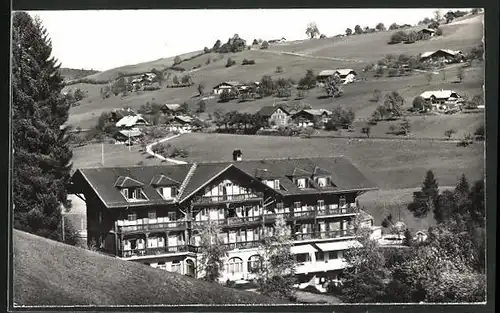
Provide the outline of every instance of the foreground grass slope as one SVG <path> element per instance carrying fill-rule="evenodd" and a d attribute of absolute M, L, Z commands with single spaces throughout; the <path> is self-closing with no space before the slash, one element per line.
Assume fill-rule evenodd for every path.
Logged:
<path fill-rule="evenodd" d="M 427 170 L 433 170 L 438 180 L 441 185 L 455 185 L 459 176 L 463 173 L 471 180 L 481 179 L 484 175 L 484 143 L 475 143 L 468 147 L 457 147 L 455 142 L 416 140 L 401 141 L 391 140 L 371 140 L 367 139 L 359 140 L 355 139 L 351 140 L 334 138 L 321 138 L 303 139 L 295 137 L 261 136 L 192 133 L 183 135 L 168 142 L 179 149 L 186 149 L 189 154 L 188 160 L 197 161 L 212 161 L 231 160 L 233 149 L 242 149 L 244 159 L 303 157 L 338 155 L 345 155 L 363 172 L 382 189 L 398 189 L 418 187 L 423 179 Z"/>
<path fill-rule="evenodd" d="M 13 230 L 14 256 L 14 302 L 18 305 L 40 306 L 45 305 L 156 305 L 209 304 L 273 304 L 282 302 L 253 293 L 236 290 L 209 283 L 128 261 L 122 261 L 90 251 L 56 242 L 24 232 Z"/>
<path fill-rule="evenodd" d="M 195 83 L 192 87 L 180 88 L 162 88 L 156 91 L 131 94 L 125 97 L 113 96 L 107 99 L 101 99 L 99 92 L 102 85 L 79 84 L 79 88 L 88 91 L 88 97 L 82 101 L 81 105 L 71 109 L 69 123 L 86 128 L 91 127 L 101 113 L 117 107 L 125 107 L 138 108 L 147 102 L 166 103 L 181 103 L 187 101 L 193 108 L 198 99 L 197 85 L 201 82 L 205 87 L 205 92 L 210 92 L 212 87 L 223 81 L 235 80 L 242 81 L 255 81 L 266 75 L 277 77 L 291 78 L 297 81 L 304 75 L 307 69 L 313 69 L 316 73 L 323 69 L 332 68 L 352 68 L 360 72 L 366 64 L 379 60 L 389 54 L 397 55 L 402 53 L 413 55 L 423 52 L 442 48 L 468 50 L 481 43 L 483 34 L 482 15 L 453 24 L 443 25 L 443 37 L 409 44 L 387 45 L 391 31 L 338 38 L 317 39 L 270 46 L 270 50 L 247 50 L 234 54 L 207 53 L 178 65 L 186 69 L 184 73 L 172 72 L 169 81 L 175 75 L 181 76 L 189 72 Z M 484 75 L 482 65 L 467 69 L 463 83 L 455 84 L 457 68 L 447 70 L 444 78 L 441 74 L 435 76 L 429 84 L 424 73 L 419 73 L 406 77 L 373 79 L 369 76 L 368 80 L 345 86 L 344 95 L 339 99 L 321 98 L 325 93 L 321 88 L 311 91 L 303 101 L 315 107 L 331 108 L 338 105 L 350 107 L 356 112 L 357 117 L 368 117 L 377 105 L 369 102 L 375 88 L 384 91 L 399 91 L 410 105 L 413 98 L 428 89 L 453 89 L 467 94 L 471 97 L 481 92 Z M 164 68 L 173 64 L 173 57 L 122 67 L 86 77 L 101 80 L 115 79 L 120 72 L 125 73 L 145 72 L 155 68 Z M 258 111 L 262 106 L 272 104 L 274 99 L 266 98 L 257 101 L 240 103 L 236 102 L 218 103 L 215 99 L 207 101 L 207 111 L 212 112 L 216 109 L 245 111 L 250 113 Z M 244 66 L 240 64 L 244 59 L 255 60 L 255 65 Z M 229 57 L 237 63 L 229 68 L 225 66 Z M 181 56 L 184 60 L 200 52 L 194 52 Z M 290 55 L 281 53 L 289 51 L 305 55 Z M 283 68 L 283 73 L 275 73 L 277 65 Z M 319 59 L 314 56 L 328 57 L 333 59 Z"/>

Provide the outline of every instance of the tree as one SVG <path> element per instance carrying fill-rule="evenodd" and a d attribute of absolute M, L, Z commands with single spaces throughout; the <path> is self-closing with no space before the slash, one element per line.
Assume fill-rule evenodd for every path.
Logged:
<path fill-rule="evenodd" d="M 282 215 L 278 215 L 275 222 L 272 236 L 265 236 L 263 244 L 259 252 L 263 264 L 257 269 L 257 280 L 259 287 L 261 293 L 268 296 L 278 298 L 288 299 L 293 296 L 294 290 L 296 261 L 291 253 L 291 247 L 293 246 L 290 227 L 286 225 L 286 222 Z"/>
<path fill-rule="evenodd" d="M 268 49 L 269 45 L 270 44 L 266 41 L 263 41 L 261 45 L 260 49 Z"/>
<path fill-rule="evenodd" d="M 371 127 L 368 124 L 366 127 L 362 128 L 362 133 L 367 135 L 367 138 L 370 138 Z"/>
<path fill-rule="evenodd" d="M 233 58 L 228 58 L 227 61 L 226 66 L 227 68 L 232 66 L 237 63 L 233 60 L 231 59 Z"/>
<path fill-rule="evenodd" d="M 310 39 L 314 39 L 316 36 L 320 34 L 318 27 L 317 27 L 316 23 L 312 22 L 308 24 L 306 30 L 306 34 Z"/>
<path fill-rule="evenodd" d="M 324 87 L 326 92 L 328 96 L 333 97 L 339 97 L 342 95 L 343 91 L 341 85 L 341 80 L 339 75 L 335 74 L 327 80 Z"/>
<path fill-rule="evenodd" d="M 75 101 L 78 101 L 82 100 L 85 96 L 85 95 L 81 89 L 77 88 L 75 91 L 73 96 Z"/>
<path fill-rule="evenodd" d="M 449 130 L 446 130 L 444 134 L 448 139 L 449 140 L 450 140 L 452 135 L 456 133 L 456 130 L 452 129 L 447 129 Z"/>
<path fill-rule="evenodd" d="M 181 80 L 182 84 L 183 84 L 187 85 L 192 83 L 192 79 L 190 75 L 186 74 L 187 75 L 182 76 Z"/>
<path fill-rule="evenodd" d="M 176 74 L 173 78 L 173 84 L 178 85 L 179 84 L 179 80 Z"/>
<path fill-rule="evenodd" d="M 283 78 L 279 78 L 274 84 L 275 86 L 276 96 L 281 98 L 284 97 L 290 97 L 291 95 L 291 86 L 290 81 Z"/>
<path fill-rule="evenodd" d="M 189 111 L 189 106 L 187 102 L 185 102 L 180 106 L 179 111 L 180 113 L 184 114 L 188 114 L 190 110 Z"/>
<path fill-rule="evenodd" d="M 383 23 L 379 23 L 376 25 L 376 29 L 379 31 L 385 31 L 386 29 L 384 24 Z"/>
<path fill-rule="evenodd" d="M 394 23 L 389 26 L 389 30 L 394 30 L 399 28 L 399 25 L 396 23 Z"/>
<path fill-rule="evenodd" d="M 348 36 L 352 35 L 353 31 L 351 30 L 353 29 L 347 28 L 345 32 L 347 36 Z"/>
<path fill-rule="evenodd" d="M 484 124 L 482 124 L 475 130 L 474 135 L 475 135 L 477 139 L 484 140 L 485 134 L 485 128 Z"/>
<path fill-rule="evenodd" d="M 274 93 L 275 89 L 275 84 L 270 75 L 264 75 L 261 79 L 258 90 L 259 94 L 263 97 L 271 96 Z"/>
<path fill-rule="evenodd" d="M 436 10 L 433 12 L 434 16 L 434 20 L 439 23 L 441 21 L 442 17 L 440 10 Z"/>
<path fill-rule="evenodd" d="M 384 68 L 381 66 L 379 66 L 376 70 L 375 75 L 373 76 L 378 77 L 379 77 L 383 76 L 384 72 Z"/>
<path fill-rule="evenodd" d="M 214 223 L 210 222 L 203 230 L 200 235 L 200 252 L 201 254 L 199 264 L 199 272 L 202 276 L 202 279 L 211 282 L 219 282 L 219 279 L 224 266 L 224 261 L 227 257 L 227 249 L 219 236 L 222 232 L 220 228 Z"/>
<path fill-rule="evenodd" d="M 429 213 L 427 212 L 433 211 L 434 207 L 435 207 L 439 192 L 438 188 L 438 184 L 433 173 L 430 169 L 426 174 L 425 179 L 422 185 L 421 190 L 419 193 L 414 194 L 413 202 L 409 204 L 408 209 L 409 211 L 413 212 L 415 217 L 424 217 Z"/>
<path fill-rule="evenodd" d="M 432 81 L 433 75 L 431 72 L 429 72 L 425 74 L 428 84 L 430 85 L 431 81 Z"/>
<path fill-rule="evenodd" d="M 418 36 L 417 32 L 413 31 L 411 31 L 407 34 L 406 43 L 413 43 L 417 41 L 418 40 Z"/>
<path fill-rule="evenodd" d="M 477 15 L 479 13 L 480 9 L 478 8 L 474 8 L 471 10 L 471 14 L 473 15 Z"/>
<path fill-rule="evenodd" d="M 419 111 L 424 109 L 425 105 L 425 99 L 420 96 L 416 96 L 418 97 L 415 97 L 412 103 L 412 105 L 415 110 L 419 110 Z"/>
<path fill-rule="evenodd" d="M 403 42 L 408 40 L 408 36 L 406 32 L 402 31 L 399 31 L 391 35 L 390 39 L 389 44 L 395 44 Z"/>
<path fill-rule="evenodd" d="M 457 78 L 459 82 L 462 82 L 464 77 L 464 69 L 463 67 L 459 67 L 458 70 L 457 74 Z"/>
<path fill-rule="evenodd" d="M 448 11 L 445 15 L 444 17 L 446 21 L 447 24 L 451 23 L 455 18 L 455 15 L 453 11 Z"/>
<path fill-rule="evenodd" d="M 312 69 L 308 69 L 306 72 L 306 75 L 302 78 L 300 79 L 298 84 L 300 89 L 306 89 L 308 90 L 314 88 L 316 85 L 317 80 Z"/>
<path fill-rule="evenodd" d="M 70 178 L 72 152 L 69 145 L 70 136 L 67 132 L 68 128 L 60 127 L 67 121 L 70 105 L 61 92 L 64 86 L 57 59 L 51 56 L 52 50 L 48 34 L 39 18 L 32 19 L 27 12 L 15 12 L 12 19 L 12 74 L 11 78 L 12 92 L 12 136 L 14 152 L 13 157 L 13 173 L 12 181 L 14 212 L 14 228 L 56 240 L 62 240 L 61 206 L 69 207 L 66 188 Z"/>
<path fill-rule="evenodd" d="M 181 57 L 180 56 L 176 56 L 174 59 L 174 65 L 177 65 L 181 63 L 182 61 Z"/>
<path fill-rule="evenodd" d="M 388 113 L 390 113 L 392 117 L 399 116 L 401 116 L 402 107 L 405 102 L 405 100 L 398 92 L 394 91 L 385 95 L 384 105 L 387 109 Z"/>
<path fill-rule="evenodd" d="M 199 94 L 200 97 L 204 96 L 203 95 L 204 90 L 205 86 L 201 83 L 200 83 L 197 88 L 197 90 Z"/>
<path fill-rule="evenodd" d="M 257 39 L 254 39 L 252 43 L 252 45 L 258 45 L 259 43 Z"/>
<path fill-rule="evenodd" d="M 355 34 L 362 34 L 363 32 L 363 31 L 360 25 L 356 25 L 354 29 Z"/>
<path fill-rule="evenodd" d="M 408 119 L 406 118 L 405 118 L 401 121 L 400 125 L 401 133 L 402 133 L 406 136 L 410 131 L 410 124 Z"/>
<path fill-rule="evenodd" d="M 217 40 L 214 45 L 212 49 L 212 51 L 217 52 L 219 52 L 219 50 L 221 46 L 221 41 L 219 40 Z"/>
<path fill-rule="evenodd" d="M 205 101 L 202 100 L 197 103 L 197 107 L 198 107 L 196 111 L 198 113 L 202 113 L 206 111 L 206 105 Z"/>

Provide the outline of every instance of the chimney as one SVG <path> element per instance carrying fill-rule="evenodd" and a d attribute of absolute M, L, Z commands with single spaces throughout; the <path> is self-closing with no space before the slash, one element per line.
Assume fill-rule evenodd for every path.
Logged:
<path fill-rule="evenodd" d="M 233 161 L 241 161 L 242 159 L 242 154 L 241 150 L 237 149 L 233 151 Z"/>

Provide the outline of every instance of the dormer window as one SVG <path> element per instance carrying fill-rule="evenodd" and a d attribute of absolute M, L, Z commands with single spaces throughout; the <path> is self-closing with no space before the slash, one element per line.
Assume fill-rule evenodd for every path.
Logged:
<path fill-rule="evenodd" d="M 161 195 L 163 199 L 168 200 L 174 199 L 177 195 L 177 188 L 173 186 L 169 187 L 158 187 L 157 190 L 160 195 Z"/>
<path fill-rule="evenodd" d="M 129 188 L 123 188 L 122 190 L 122 194 L 128 202 L 129 201 L 143 201 L 148 200 L 145 194 L 142 189 L 143 188 L 135 187 L 136 188 L 131 187 Z"/>
<path fill-rule="evenodd" d="M 318 177 L 317 179 L 316 177 L 316 182 L 320 188 L 328 187 L 326 186 L 329 184 L 329 180 L 328 177 Z"/>
<path fill-rule="evenodd" d="M 155 187 L 156 191 L 161 195 L 164 200 L 173 200 L 178 194 L 178 188 L 177 188 L 180 184 L 179 182 L 171 178 L 167 177 L 164 175 L 157 175 L 155 176 L 154 176 L 150 184 L 154 187 Z"/>
<path fill-rule="evenodd" d="M 298 178 L 297 180 L 296 178 L 296 183 L 298 188 L 302 189 L 306 188 L 306 179 L 304 178 Z"/>

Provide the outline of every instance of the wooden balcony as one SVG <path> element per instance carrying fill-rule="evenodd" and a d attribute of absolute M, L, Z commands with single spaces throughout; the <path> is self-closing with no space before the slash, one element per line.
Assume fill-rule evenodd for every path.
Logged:
<path fill-rule="evenodd" d="M 264 241 L 258 240 L 254 241 L 248 241 L 231 243 L 227 243 L 223 244 L 227 247 L 228 250 L 241 249 L 246 249 L 258 247 L 262 245 Z"/>
<path fill-rule="evenodd" d="M 256 224 L 261 223 L 263 217 L 259 216 L 255 216 L 257 217 L 232 217 L 224 219 L 207 221 L 193 221 L 192 224 L 192 228 L 197 229 L 203 228 L 204 227 L 210 223 L 213 223 L 219 225 L 217 226 L 226 227 L 233 227 L 247 225 Z"/>
<path fill-rule="evenodd" d="M 153 223 L 149 223 L 139 224 L 135 225 L 117 226 L 117 232 L 120 234 L 139 233 L 143 232 L 158 231 L 177 230 L 181 230 L 186 229 L 186 221 L 171 221 L 169 222 Z"/>
<path fill-rule="evenodd" d="M 127 257 L 151 256 L 173 253 L 190 252 L 196 253 L 199 249 L 197 247 L 190 245 L 180 245 L 176 246 L 171 246 L 151 248 L 138 249 L 128 250 L 118 250 L 118 256 L 126 258 Z"/>
<path fill-rule="evenodd" d="M 305 233 L 297 233 L 293 235 L 294 240 L 298 241 L 303 240 L 320 239 L 324 239 L 337 238 L 354 236 L 354 230 L 352 229 L 350 230 L 343 230 L 331 231 L 319 232 L 313 233 L 315 232 Z"/>
<path fill-rule="evenodd" d="M 246 202 L 261 201 L 263 198 L 263 193 L 257 192 L 258 193 L 246 194 L 227 195 L 217 196 L 199 196 L 193 198 L 193 203 L 196 206 L 213 204 L 228 203 L 235 203 Z"/>
<path fill-rule="evenodd" d="M 354 214 L 358 213 L 358 209 L 356 207 L 348 206 L 344 208 L 340 208 L 332 209 L 326 208 L 318 209 L 317 213 L 317 217 L 330 216 L 340 215 L 349 214 Z"/>

